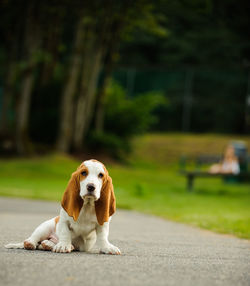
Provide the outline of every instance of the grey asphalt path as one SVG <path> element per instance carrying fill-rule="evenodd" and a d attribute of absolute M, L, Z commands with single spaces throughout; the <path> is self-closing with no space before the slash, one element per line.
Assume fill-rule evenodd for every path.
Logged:
<path fill-rule="evenodd" d="M 121 249 L 123 254 L 119 256 L 79 253 L 64 254 L 41 251 L 34 251 L 5 249 L 4 244 L 11 242 L 19 242 L 26 238 L 39 223 L 58 214 L 60 206 L 56 203 L 16 199 L 0 198 L 0 228 L 1 232 L 0 245 L 0 286 L 6 286 L 75 285 L 103 285 L 179 285 L 228 285 L 250 285 L 250 241 L 243 240 L 198 229 L 135 212 L 119 210 L 113 218 L 110 233 L 110 241 Z"/>

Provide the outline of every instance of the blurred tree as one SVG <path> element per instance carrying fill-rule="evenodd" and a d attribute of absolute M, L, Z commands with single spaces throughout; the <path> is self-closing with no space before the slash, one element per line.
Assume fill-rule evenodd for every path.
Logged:
<path fill-rule="evenodd" d="M 20 154 L 24 154 L 30 151 L 29 134 L 28 128 L 29 126 L 29 116 L 32 94 L 34 89 L 35 77 L 40 65 L 42 66 L 42 75 L 41 80 L 38 85 L 39 87 L 45 84 L 55 65 L 49 65 L 50 61 L 56 53 L 57 46 L 59 37 L 55 37 L 61 30 L 57 29 L 59 21 L 62 21 L 63 12 L 57 14 L 59 6 L 56 0 L 51 7 L 49 1 L 43 1 L 21 0 L 19 1 L 11 0 L 2 3 L 4 19 L 1 23 L 2 25 L 1 34 L 3 35 L 5 46 L 6 59 L 5 63 L 7 72 L 6 76 L 1 117 L 1 132 L 6 132 L 8 128 L 8 134 L 15 138 L 16 151 Z M 12 101 L 15 103 L 14 111 L 14 118 L 15 132 L 9 129 L 10 125 L 7 120 Z M 48 45 L 48 37 L 54 37 L 55 38 L 50 40 Z M 8 27 L 12 28 L 9 31 Z"/>
<path fill-rule="evenodd" d="M 83 46 L 84 42 L 83 40 L 84 36 L 84 29 L 85 23 L 83 17 L 83 12 L 80 8 L 79 12 L 75 30 L 75 37 L 71 56 L 71 60 L 69 65 L 67 77 L 65 83 L 64 90 L 63 90 L 61 103 L 59 131 L 57 141 L 57 148 L 59 151 L 68 152 L 70 148 L 73 134 L 73 121 L 74 99 L 76 92 L 79 75 L 81 70 Z"/>
<path fill-rule="evenodd" d="M 178 0 L 174 1 L 164 0 L 159 0 L 155 6 L 156 13 L 164 16 L 166 20 L 161 22 L 161 27 L 168 31 L 168 38 L 160 38 L 152 34 L 142 33 L 140 29 L 134 29 L 131 34 L 130 41 L 123 42 L 120 51 L 120 65 L 125 66 L 176 67 L 184 67 L 182 66 L 227 68 L 231 67 L 244 67 L 247 62 L 250 63 L 250 44 L 248 32 L 249 28 L 249 22 L 250 2 L 245 0 L 240 0 L 236 2 L 233 0 L 224 0 L 220 1 L 210 0 L 190 0 L 186 1 Z"/>
<path fill-rule="evenodd" d="M 20 50 L 20 42 L 21 34 L 23 26 L 23 20 L 22 16 L 25 10 L 22 2 L 16 3 L 13 1 L 9 1 L 5 2 L 0 2 L 0 16 L 1 20 L 0 22 L 1 32 L 2 44 L 1 48 L 2 58 L 2 64 L 1 77 L 3 80 L 2 84 L 3 86 L 3 94 L 1 110 L 0 119 L 0 137 L 10 136 L 13 131 L 13 123 L 10 118 L 9 111 L 13 104 L 16 86 L 15 86 L 17 74 L 17 66 L 19 58 Z"/>
<path fill-rule="evenodd" d="M 71 62 L 69 69 L 69 75 L 64 90 L 62 101 L 61 114 L 62 116 L 60 122 L 57 148 L 62 151 L 67 151 L 72 147 L 75 149 L 81 149 L 83 143 L 83 139 L 88 130 L 94 109 L 96 98 L 97 81 L 107 52 L 111 49 L 111 41 L 114 30 L 118 29 L 113 27 L 119 26 L 122 21 L 123 15 L 126 15 L 126 7 L 131 3 L 130 1 L 120 2 L 109 0 L 104 7 L 101 1 L 82 2 L 80 10 L 77 14 L 78 21 L 76 31 L 75 43 L 72 51 Z M 76 85 L 80 80 L 80 86 Z M 75 108 L 75 114 L 72 113 Z"/>
<path fill-rule="evenodd" d="M 23 34 L 22 58 L 21 69 L 22 77 L 20 91 L 16 103 L 17 103 L 16 124 L 16 140 L 17 150 L 19 154 L 25 154 L 29 145 L 28 138 L 28 126 L 29 112 L 32 92 L 34 81 L 34 70 L 37 64 L 40 59 L 40 52 L 42 41 L 42 35 L 41 37 L 42 30 L 41 21 L 41 16 L 40 11 L 41 7 L 39 2 L 32 1 L 28 1 L 27 3 L 25 19 L 25 24 Z"/>
<path fill-rule="evenodd" d="M 62 151 L 67 151 L 71 149 L 78 150 L 82 148 L 84 138 L 89 128 L 92 119 L 95 106 L 97 101 L 96 124 L 100 131 L 103 124 L 103 115 L 105 96 L 105 91 L 109 82 L 116 56 L 117 48 L 122 40 L 128 35 L 135 26 L 143 23 L 154 31 L 158 29 L 158 34 L 160 29 L 157 25 L 153 11 L 153 6 L 147 0 L 127 1 L 119 1 L 107 0 L 104 7 L 101 1 L 94 1 L 82 4 L 81 12 L 77 14 L 79 21 L 76 31 L 75 43 L 72 52 L 72 61 L 69 70 L 69 76 L 66 82 L 63 95 L 61 113 L 62 117 L 60 123 L 57 148 Z M 97 84 L 99 75 L 102 69 L 104 71 L 102 83 L 97 94 Z M 79 86 L 76 85 L 79 79 Z M 164 30 L 160 32 L 164 35 Z"/>
<path fill-rule="evenodd" d="M 110 35 L 109 40 L 110 38 L 109 48 L 106 56 L 103 73 L 103 78 L 97 95 L 98 99 L 96 111 L 95 124 L 95 128 L 96 132 L 102 133 L 104 128 L 104 120 L 105 98 L 107 95 L 107 88 L 112 78 L 112 72 L 115 64 L 119 58 L 119 54 L 118 49 L 121 43 L 125 42 L 130 39 L 130 36 L 134 29 L 139 29 L 143 33 L 147 34 L 152 35 L 159 38 L 166 38 L 167 34 L 167 30 L 162 27 L 161 22 L 166 19 L 162 14 L 156 13 L 155 8 L 157 4 L 152 4 L 151 1 L 139 1 L 134 3 L 136 6 L 130 6 L 130 3 L 126 2 L 127 6 L 121 7 L 123 8 L 118 18 L 116 18 L 111 28 Z M 140 12 L 140 17 L 137 16 Z M 124 13 L 125 10 L 128 13 Z"/>
<path fill-rule="evenodd" d="M 167 19 L 161 23 L 169 32 L 167 38 L 161 38 L 141 32 L 139 29 L 134 29 L 130 41 L 123 42 L 120 49 L 120 59 L 119 66 L 128 70 L 136 66 L 136 85 L 134 95 L 144 88 L 163 88 L 170 103 L 168 107 L 159 107 L 158 112 L 160 119 L 157 125 L 153 126 L 153 130 L 165 131 L 170 130 L 180 131 L 182 127 L 179 115 L 185 113 L 184 108 L 185 95 L 187 87 L 182 75 L 193 69 L 194 73 L 193 81 L 192 110 L 188 114 L 190 125 L 189 131 L 196 132 L 215 132 L 240 133 L 244 132 L 244 114 L 241 110 L 245 110 L 247 82 L 246 76 L 249 71 L 250 56 L 249 23 L 250 2 L 243 0 L 236 2 L 231 0 L 227 1 L 202 0 L 194 1 L 170 1 L 162 0 L 156 5 L 157 13 L 163 13 Z M 200 79 L 206 73 L 208 79 L 201 84 Z M 174 81 L 175 74 L 179 74 L 179 82 Z M 222 107 L 224 116 L 220 116 Z M 122 83 L 126 87 L 126 79 Z M 222 104 L 220 108 L 216 101 Z M 206 112 L 210 115 L 203 117 Z M 232 79 L 231 74 L 236 75 Z M 163 77 L 165 73 L 165 84 Z M 227 98 L 231 99 L 228 103 Z"/>
<path fill-rule="evenodd" d="M 157 117 L 152 112 L 159 106 L 168 104 L 161 92 L 150 92 L 141 94 L 136 97 L 130 97 L 126 94 L 126 90 L 121 86 L 112 80 L 107 87 L 106 91 L 105 104 L 106 106 L 104 122 L 104 130 L 107 132 L 90 131 L 88 135 L 88 141 L 87 146 L 91 149 L 106 153 L 120 159 L 125 157 L 124 156 L 131 148 L 131 138 L 136 135 L 144 133 L 157 121 Z"/>
<path fill-rule="evenodd" d="M 0 44 L 0 99 L 1 104 L 0 125 L 0 134 L 2 138 L 8 136 L 14 138 L 19 153 L 25 153 L 29 147 L 29 134 L 35 140 L 52 144 L 56 141 L 58 150 L 67 151 L 81 149 L 92 122 L 97 133 L 111 132 L 116 133 L 120 129 L 107 124 L 108 115 L 107 92 L 111 79 L 120 72 L 112 73 L 115 67 L 127 67 L 125 82 L 124 86 L 129 87 L 127 93 L 132 96 L 154 90 L 164 90 L 169 100 L 169 106 L 159 106 L 155 114 L 161 119 L 153 128 L 160 130 L 181 130 L 181 113 L 183 109 L 183 98 L 186 70 L 190 68 L 194 70 L 192 93 L 193 102 L 190 114 L 191 131 L 215 131 L 243 132 L 244 115 L 240 115 L 246 106 L 244 86 L 247 82 L 244 69 L 249 69 L 250 55 L 250 43 L 248 35 L 250 3 L 245 0 L 234 1 L 196 0 L 185 1 L 181 0 L 172 1 L 166 0 L 134 0 L 122 1 L 108 0 L 104 2 L 100 0 L 87 1 L 53 0 L 5 0 L 0 2 L 0 35 L 2 40 Z M 222 112 L 216 103 L 219 97 L 221 104 L 227 104 L 227 96 L 233 103 Z M 209 112 L 210 117 L 202 117 L 203 112 Z M 227 118 L 226 123 L 219 118 Z M 231 74 L 236 75 L 231 81 Z M 125 121 L 129 119 L 123 114 Z"/>

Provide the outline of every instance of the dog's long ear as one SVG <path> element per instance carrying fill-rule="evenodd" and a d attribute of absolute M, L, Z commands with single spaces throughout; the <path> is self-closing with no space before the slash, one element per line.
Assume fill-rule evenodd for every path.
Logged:
<path fill-rule="evenodd" d="M 111 177 L 108 174 L 106 170 L 106 178 L 104 178 L 103 185 L 101 192 L 100 198 L 95 203 L 95 207 L 96 215 L 99 225 L 103 225 L 105 223 L 103 222 L 108 222 L 110 215 L 111 217 L 116 210 L 116 201 Z"/>
<path fill-rule="evenodd" d="M 80 192 L 80 180 L 79 176 L 80 176 L 79 172 L 74 172 L 71 177 L 71 178 L 68 183 L 67 187 L 64 193 L 61 203 L 61 205 L 68 215 L 72 217 L 76 221 L 78 218 L 80 212 L 83 205 L 83 201 L 79 194 Z"/>

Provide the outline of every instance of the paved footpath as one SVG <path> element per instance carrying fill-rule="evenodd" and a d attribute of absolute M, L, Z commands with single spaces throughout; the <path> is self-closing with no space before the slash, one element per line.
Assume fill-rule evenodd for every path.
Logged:
<path fill-rule="evenodd" d="M 59 203 L 4 198 L 0 198 L 0 286 L 6 286 L 75 285 L 79 286 L 106 285 L 147 285 L 151 286 L 164 285 L 188 285 L 192 286 L 199 285 L 223 285 L 227 286 L 250 285 L 250 242 L 225 235 L 221 235 L 180 224 L 141 214 L 135 212 L 119 210 L 113 218 L 110 233 L 110 241 L 121 249 L 123 254 L 119 256 L 79 253 L 75 252 L 68 254 L 57 254 L 52 252 L 5 249 L 4 244 L 11 242 L 20 242 L 28 236 L 38 224 L 47 219 L 58 214 L 60 208 Z"/>

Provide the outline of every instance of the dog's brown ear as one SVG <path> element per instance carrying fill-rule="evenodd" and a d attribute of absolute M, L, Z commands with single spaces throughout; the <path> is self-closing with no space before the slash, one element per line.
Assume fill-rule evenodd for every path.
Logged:
<path fill-rule="evenodd" d="M 111 177 L 107 173 L 105 178 L 103 182 L 103 186 L 101 192 L 100 198 L 95 203 L 95 208 L 97 220 L 100 226 L 104 224 L 104 222 L 108 222 L 110 216 L 112 216 L 116 210 L 116 201 Z"/>
<path fill-rule="evenodd" d="M 68 215 L 72 217 L 76 221 L 78 218 L 80 212 L 83 205 L 83 201 L 79 194 L 80 192 L 80 180 L 79 176 L 80 176 L 79 172 L 74 172 L 71 177 L 71 178 L 68 183 L 67 187 L 64 193 L 61 203 L 61 205 Z"/>
<path fill-rule="evenodd" d="M 77 168 L 77 170 L 79 170 L 83 168 L 85 168 L 84 162 L 82 162 Z"/>

